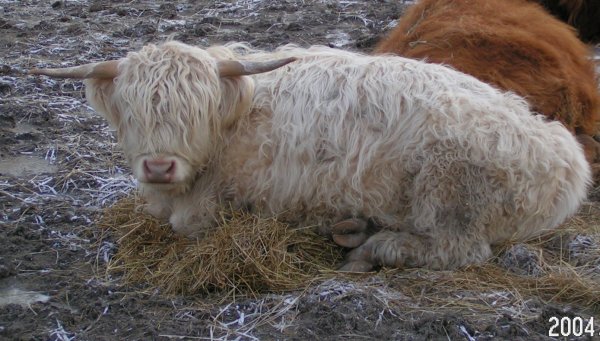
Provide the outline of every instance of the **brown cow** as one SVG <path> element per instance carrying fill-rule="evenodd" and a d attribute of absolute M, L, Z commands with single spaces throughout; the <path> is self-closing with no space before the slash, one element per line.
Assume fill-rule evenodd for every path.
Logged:
<path fill-rule="evenodd" d="M 555 16 L 563 21 L 568 23 L 578 30 L 580 38 L 587 42 L 596 42 L 600 40 L 600 1 L 596 0 L 534 0 L 541 4 L 551 12 Z"/>
<path fill-rule="evenodd" d="M 600 101 L 594 67 L 588 47 L 577 38 L 573 28 L 553 17 L 538 4 L 523 0 L 488 1 L 484 0 L 421 0 L 407 10 L 401 18 L 397 27 L 375 48 L 375 53 L 392 53 L 415 59 L 424 59 L 430 62 L 446 64 L 505 90 L 513 91 L 527 99 L 533 110 L 560 121 L 573 133 L 584 135 L 578 137 L 585 149 L 588 160 L 592 163 L 600 161 L 599 145 L 591 136 L 597 135 L 600 116 Z"/>

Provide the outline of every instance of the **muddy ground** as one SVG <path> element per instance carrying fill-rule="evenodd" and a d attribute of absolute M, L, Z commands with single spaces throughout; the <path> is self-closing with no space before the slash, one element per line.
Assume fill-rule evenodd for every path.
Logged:
<path fill-rule="evenodd" d="M 100 229 L 96 223 L 103 209 L 131 192 L 135 184 L 106 123 L 86 105 L 80 81 L 16 76 L 19 71 L 32 67 L 70 65 L 117 58 L 148 43 L 172 38 L 200 46 L 241 40 L 263 49 L 291 42 L 303 45 L 320 44 L 368 52 L 383 32 L 390 28 L 407 4 L 399 0 L 358 1 L 298 0 L 186 1 L 178 4 L 168 1 L 22 1 L 0 0 L 0 340 L 155 340 L 185 339 L 398 340 L 453 339 L 458 340 L 520 339 L 524 340 L 547 339 L 550 316 L 600 319 L 600 306 L 566 301 L 558 298 L 523 297 L 511 289 L 472 291 L 436 290 L 437 280 L 451 278 L 451 273 L 413 270 L 356 277 L 335 276 L 295 292 L 264 293 L 256 297 L 232 297 L 217 293 L 193 297 L 169 296 L 143 285 L 127 285 L 118 274 L 106 273 L 106 265 L 118 246 L 111 233 Z M 581 225 L 596 225 L 600 204 L 590 200 L 576 219 Z M 591 241 L 590 248 L 599 248 Z M 600 329 L 596 320 L 596 334 Z"/>

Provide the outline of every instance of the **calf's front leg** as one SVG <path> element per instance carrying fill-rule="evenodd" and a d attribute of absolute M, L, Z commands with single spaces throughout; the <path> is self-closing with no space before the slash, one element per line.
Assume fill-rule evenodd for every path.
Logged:
<path fill-rule="evenodd" d="M 204 181 L 198 181 L 191 190 L 183 195 L 173 198 L 172 211 L 169 220 L 174 231 L 179 234 L 192 238 L 198 238 L 202 237 L 211 229 L 217 226 L 219 217 L 219 211 L 221 208 L 220 199 L 214 187 Z"/>

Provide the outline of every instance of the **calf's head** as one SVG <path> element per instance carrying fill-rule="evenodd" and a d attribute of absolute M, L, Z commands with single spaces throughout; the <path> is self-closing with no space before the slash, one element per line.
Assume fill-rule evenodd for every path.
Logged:
<path fill-rule="evenodd" d="M 58 69 L 32 69 L 29 74 L 40 74 L 56 77 L 85 79 L 87 99 L 93 108 L 104 116 L 117 132 L 119 141 L 135 176 L 140 182 L 159 190 L 180 190 L 188 188 L 199 170 L 207 166 L 222 141 L 222 134 L 240 115 L 249 110 L 254 90 L 253 79 L 242 76 L 274 70 L 296 59 L 292 58 L 262 62 L 235 61 L 213 56 L 209 51 L 172 41 L 159 45 L 148 45 L 120 60 L 89 64 L 77 67 Z"/>

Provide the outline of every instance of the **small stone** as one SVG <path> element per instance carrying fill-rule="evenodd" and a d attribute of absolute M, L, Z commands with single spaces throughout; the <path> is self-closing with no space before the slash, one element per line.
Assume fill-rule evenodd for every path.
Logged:
<path fill-rule="evenodd" d="M 119 8 L 118 10 L 117 8 L 116 14 L 120 16 L 127 16 L 128 12 L 127 9 L 123 8 Z"/>
<path fill-rule="evenodd" d="M 596 241 L 591 236 L 585 235 L 576 235 L 568 244 L 568 249 L 571 262 L 578 266 L 598 261 L 598 245 Z"/>
<path fill-rule="evenodd" d="M 0 279 L 8 277 L 14 275 L 14 270 L 10 268 L 6 265 L 0 265 Z"/>
<path fill-rule="evenodd" d="M 100 2 L 95 2 L 89 6 L 89 12 L 98 12 L 106 9 L 107 7 L 104 3 Z"/>
<path fill-rule="evenodd" d="M 521 275 L 532 276 L 537 277 L 543 274 L 541 252 L 526 244 L 515 244 L 502 255 L 499 260 L 499 264 L 514 273 Z"/>
<path fill-rule="evenodd" d="M 7 82 L 4 82 L 0 81 L 0 95 L 6 96 L 12 92 L 13 88 L 11 84 Z"/>

